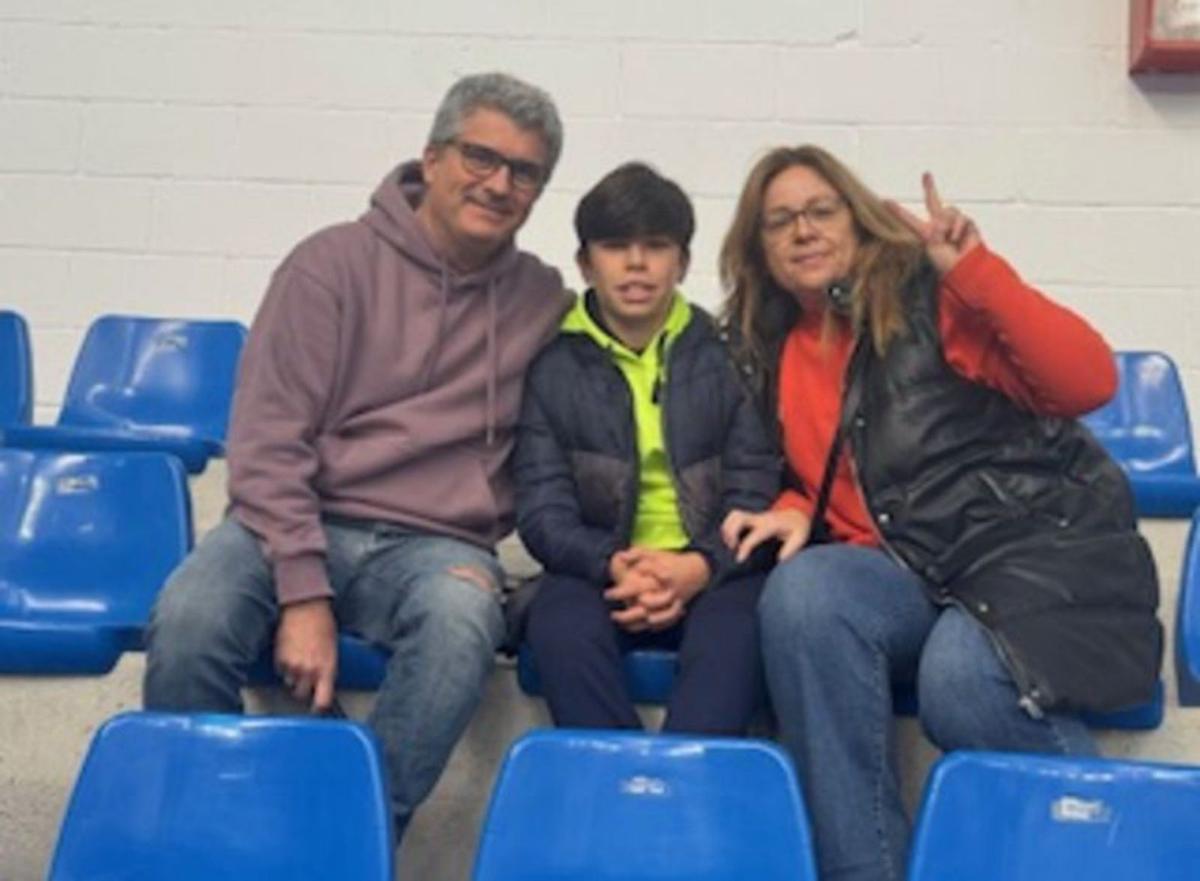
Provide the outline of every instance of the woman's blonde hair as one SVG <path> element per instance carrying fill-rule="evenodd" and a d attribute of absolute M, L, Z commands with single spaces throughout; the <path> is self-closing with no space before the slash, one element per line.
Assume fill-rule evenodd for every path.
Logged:
<path fill-rule="evenodd" d="M 809 168 L 836 190 L 851 212 L 858 242 L 849 280 L 851 287 L 851 314 L 855 328 L 867 324 L 875 349 L 882 354 L 891 340 L 906 327 L 899 294 L 922 261 L 923 249 L 917 237 L 847 167 L 827 151 L 812 144 L 772 149 L 752 168 L 740 195 L 734 218 L 722 245 L 719 264 L 720 277 L 726 296 L 722 317 L 737 333 L 742 354 L 768 373 L 773 373 L 779 348 L 800 311 L 795 298 L 776 283 L 767 269 L 761 230 L 764 197 L 768 187 L 779 174 L 798 165 Z"/>

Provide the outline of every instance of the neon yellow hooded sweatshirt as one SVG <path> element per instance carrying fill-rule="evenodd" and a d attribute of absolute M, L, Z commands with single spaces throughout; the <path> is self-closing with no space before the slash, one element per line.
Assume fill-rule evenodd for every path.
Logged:
<path fill-rule="evenodd" d="M 661 405 L 666 384 L 667 355 L 672 341 L 686 328 L 692 317 L 691 307 L 680 293 L 676 290 L 664 325 L 641 353 L 635 352 L 606 331 L 587 311 L 584 296 L 579 296 L 561 324 L 561 332 L 585 334 L 608 353 L 625 378 L 631 391 L 638 451 L 639 480 L 637 504 L 631 543 L 638 546 L 667 550 L 680 550 L 690 543 L 678 510 L 677 495 L 665 446 Z"/>

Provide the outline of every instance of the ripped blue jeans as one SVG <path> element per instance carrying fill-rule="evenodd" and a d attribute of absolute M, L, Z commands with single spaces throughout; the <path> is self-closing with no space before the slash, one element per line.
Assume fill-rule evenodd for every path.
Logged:
<path fill-rule="evenodd" d="M 493 553 L 460 540 L 381 523 L 339 520 L 325 522 L 328 575 L 334 593 L 333 608 L 340 628 L 392 651 L 386 674 L 368 723 L 383 744 L 397 829 L 402 832 L 413 810 L 430 793 L 478 703 L 504 629 L 500 600 L 503 573 Z M 231 517 L 210 532 L 172 575 L 156 603 L 148 633 L 147 666 L 143 695 L 147 710 L 242 712 L 241 690 L 249 668 L 272 641 L 279 613 L 271 570 L 254 535 Z"/>

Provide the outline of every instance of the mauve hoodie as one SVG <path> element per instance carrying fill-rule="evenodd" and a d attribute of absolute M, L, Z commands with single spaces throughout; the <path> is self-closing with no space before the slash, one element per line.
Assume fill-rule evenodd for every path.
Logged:
<path fill-rule="evenodd" d="M 419 163 L 401 165 L 380 184 L 362 218 L 322 230 L 299 244 L 277 269 L 255 319 L 241 360 L 228 443 L 230 513 L 261 539 L 273 570 L 281 604 L 332 595 L 326 572 L 322 513 L 400 524 L 489 547 L 513 528 L 513 492 L 507 467 L 527 364 L 553 335 L 569 303 L 559 273 L 510 243 L 483 269 L 466 275 L 455 273 L 435 251 L 413 212 L 424 192 Z"/>

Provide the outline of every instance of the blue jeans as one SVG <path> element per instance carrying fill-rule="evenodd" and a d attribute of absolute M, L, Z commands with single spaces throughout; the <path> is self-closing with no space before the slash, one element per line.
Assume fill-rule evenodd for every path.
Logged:
<path fill-rule="evenodd" d="M 392 804 L 398 832 L 402 832 L 413 810 L 430 793 L 479 701 L 505 627 L 499 599 L 503 573 L 493 553 L 461 541 L 386 524 L 340 521 L 324 523 L 328 544 L 327 565 L 338 626 L 392 651 L 386 674 L 368 723 L 382 742 L 388 769 Z M 154 608 L 148 634 L 148 655 L 143 697 L 147 709 L 183 711 L 242 712 L 241 690 L 249 667 L 270 646 L 279 614 L 271 570 L 255 537 L 231 517 L 208 534 L 169 579 Z M 491 579 L 494 591 L 447 571 L 460 566 Z"/>
<path fill-rule="evenodd" d="M 896 767 L 892 698 L 893 682 L 916 685 L 920 722 L 928 737 L 943 751 L 964 748 L 1089 755 L 1096 751 L 1086 727 L 1075 717 L 1054 713 L 1035 720 L 1018 705 L 1018 691 L 984 628 L 957 606 L 937 607 L 927 597 L 918 578 L 877 549 L 843 545 L 820 545 L 805 550 L 777 567 L 768 578 L 759 607 L 766 679 L 784 745 L 794 758 L 803 785 L 823 881 L 904 879 L 910 830 L 902 804 Z"/>

